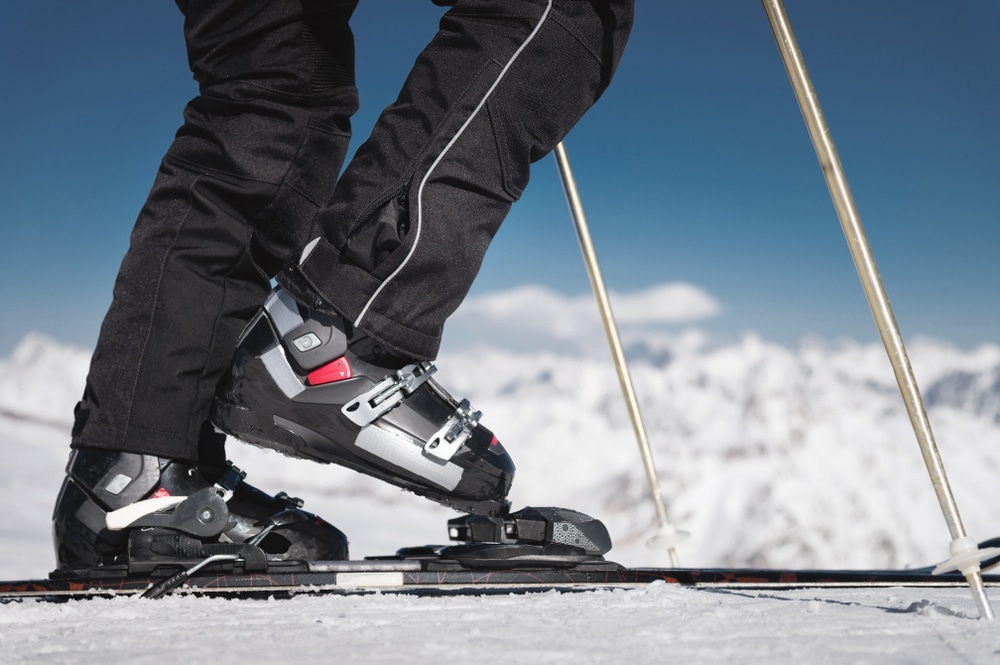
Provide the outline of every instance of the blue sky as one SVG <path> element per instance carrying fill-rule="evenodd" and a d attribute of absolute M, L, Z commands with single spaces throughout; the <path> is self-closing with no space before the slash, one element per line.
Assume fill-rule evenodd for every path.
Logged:
<path fill-rule="evenodd" d="M 637 24 L 614 86 L 566 140 L 607 282 L 611 288 L 628 292 L 666 281 L 687 281 L 708 290 L 722 305 L 721 313 L 701 326 L 723 337 L 752 329 L 775 341 L 793 342 L 806 334 L 874 340 L 875 328 L 762 7 L 751 0 L 709 0 L 683 3 L 638 0 Z M 993 0 L 965 0 L 947 5 L 927 0 L 785 0 L 788 12 L 823 106 L 905 338 L 926 334 L 964 346 L 1000 339 L 1000 59 L 1000 5 Z M 186 66 L 179 13 L 171 1 L 0 0 L 0 202 L 0 355 L 5 355 L 27 331 L 43 331 L 62 341 L 92 347 L 133 222 L 153 179 L 155 170 L 180 121 L 183 104 L 197 93 Z M 552 159 L 536 164 L 531 185 L 495 240 L 473 294 L 539 282 L 571 296 L 590 290 Z M 434 32 L 441 11 L 428 0 L 362 0 L 354 19 L 363 109 L 354 120 L 356 136 L 363 139 L 379 110 L 393 99 L 413 58 Z"/>

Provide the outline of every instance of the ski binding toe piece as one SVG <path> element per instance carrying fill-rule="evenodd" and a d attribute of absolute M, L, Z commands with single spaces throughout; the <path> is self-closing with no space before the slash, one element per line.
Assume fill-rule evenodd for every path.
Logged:
<path fill-rule="evenodd" d="M 449 538 L 464 544 L 442 547 L 437 555 L 440 559 L 455 561 L 466 567 L 510 568 L 515 567 L 571 567 L 586 563 L 604 562 L 603 555 L 611 549 L 612 543 L 606 527 L 598 520 L 577 511 L 552 507 L 528 507 L 503 517 L 492 517 L 470 514 L 449 521 Z"/>

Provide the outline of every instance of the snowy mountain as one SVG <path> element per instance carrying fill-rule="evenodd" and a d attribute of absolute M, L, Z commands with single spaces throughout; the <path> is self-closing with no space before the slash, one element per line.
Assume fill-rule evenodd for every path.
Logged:
<path fill-rule="evenodd" d="M 689 290 L 660 288 L 649 298 L 660 307 L 642 307 L 642 294 L 634 294 L 623 324 L 633 375 L 672 521 L 693 536 L 679 547 L 682 564 L 823 567 L 906 566 L 945 559 L 950 540 L 882 347 L 809 338 L 792 349 L 747 334 L 736 343 L 717 345 L 695 329 L 665 328 L 664 323 L 712 315 L 712 300 Z M 511 497 L 515 505 L 564 505 L 598 516 L 607 523 L 616 544 L 610 558 L 629 564 L 663 564 L 662 554 L 644 547 L 656 525 L 635 440 L 614 371 L 595 314 L 551 292 L 532 292 L 545 302 L 532 304 L 530 293 L 471 300 L 456 317 L 457 341 L 441 354 L 439 378 L 453 393 L 469 398 L 511 452 L 519 469 Z M 28 541 L 24 567 L 50 555 L 38 511 L 47 516 L 65 459 L 70 416 L 84 379 L 90 352 L 68 348 L 38 336 L 28 336 L 10 358 L 0 359 L 1 498 L 34 513 L 35 533 L 0 526 L 0 541 Z M 911 359 L 926 398 L 939 446 L 970 535 L 981 540 L 1000 533 L 1000 347 L 991 344 L 967 351 L 928 339 L 910 344 Z M 274 491 L 282 488 L 307 499 L 307 507 L 335 522 L 351 536 L 354 555 L 384 553 L 386 548 L 442 540 L 448 510 L 349 471 L 292 460 L 233 443 L 228 452 L 258 486 Z M 536 314 L 535 344 L 500 333 L 519 297 L 521 310 L 574 312 L 574 326 L 542 327 Z M 462 327 L 472 324 L 498 333 L 479 343 L 463 343 Z"/>

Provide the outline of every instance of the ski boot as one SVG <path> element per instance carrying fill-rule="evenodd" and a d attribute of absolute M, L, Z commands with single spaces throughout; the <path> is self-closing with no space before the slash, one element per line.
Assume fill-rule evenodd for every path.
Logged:
<path fill-rule="evenodd" d="M 343 533 L 321 519 L 301 510 L 302 501 L 281 493 L 272 497 L 242 481 L 244 474 L 230 464 L 217 480 L 207 478 L 199 468 L 174 460 L 152 456 L 88 448 L 73 451 L 53 515 L 53 536 L 58 568 L 52 576 L 75 574 L 135 574 L 205 565 L 208 560 L 229 562 L 229 570 L 266 571 L 269 564 L 275 562 L 348 559 L 348 542 Z"/>
<path fill-rule="evenodd" d="M 372 339 L 355 332 L 339 315 L 305 307 L 279 286 L 240 336 L 231 371 L 222 381 L 213 404 L 212 422 L 222 431 L 248 443 L 274 449 L 291 456 L 341 465 L 377 478 L 463 512 L 502 516 L 510 512 L 506 498 L 515 470 L 509 455 L 493 434 L 479 423 L 480 414 L 465 401 L 458 402 L 430 377 L 437 369 L 429 362 L 406 363 L 395 358 Z"/>

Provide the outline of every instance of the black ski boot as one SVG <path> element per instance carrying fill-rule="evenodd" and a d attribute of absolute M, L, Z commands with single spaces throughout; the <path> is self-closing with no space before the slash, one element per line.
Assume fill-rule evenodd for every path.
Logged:
<path fill-rule="evenodd" d="M 221 430 L 245 442 L 273 449 L 292 456 L 341 465 L 380 479 L 466 513 L 505 515 L 509 512 L 508 494 L 514 473 L 513 462 L 493 434 L 479 423 L 480 414 L 465 401 L 457 402 L 430 377 L 436 369 L 430 362 L 407 363 L 394 358 L 371 339 L 357 334 L 340 316 L 303 306 L 284 289 L 277 288 L 240 337 L 231 372 L 222 382 L 213 406 L 212 421 Z"/>
<path fill-rule="evenodd" d="M 278 561 L 347 560 L 349 543 L 343 533 L 321 519 L 301 510 L 302 501 L 281 493 L 272 497 L 242 481 L 244 474 L 229 464 L 219 478 L 208 478 L 199 468 L 174 460 L 145 455 L 88 448 L 73 451 L 53 515 L 53 536 L 57 562 L 55 575 L 77 573 L 99 574 L 104 569 L 144 574 L 159 569 L 188 568 L 215 556 L 246 572 L 266 570 L 269 563 Z"/>

